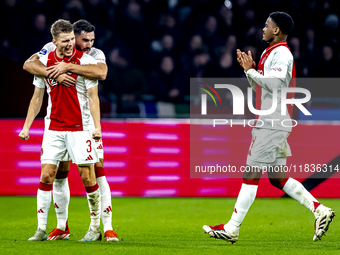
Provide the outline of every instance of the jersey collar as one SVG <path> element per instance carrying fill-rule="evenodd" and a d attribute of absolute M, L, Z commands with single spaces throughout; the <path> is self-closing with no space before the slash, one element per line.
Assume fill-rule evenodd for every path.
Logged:
<path fill-rule="evenodd" d="M 272 45 L 267 48 L 266 47 L 266 52 L 268 52 L 275 48 L 279 46 L 287 46 L 287 41 L 281 41 L 279 42 L 278 42 Z"/>
<path fill-rule="evenodd" d="M 57 48 L 54 52 L 54 57 L 57 62 L 61 62 L 63 61 L 70 62 L 73 57 L 75 56 L 76 52 L 77 51 L 75 47 L 74 48 L 72 55 L 69 57 L 65 57 L 62 59 L 57 56 L 56 52 Z"/>

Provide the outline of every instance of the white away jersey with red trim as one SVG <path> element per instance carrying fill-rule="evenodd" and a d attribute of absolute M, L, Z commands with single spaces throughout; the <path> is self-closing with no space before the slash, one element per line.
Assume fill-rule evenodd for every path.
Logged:
<path fill-rule="evenodd" d="M 98 81 L 91 80 L 84 77 L 74 74 L 71 76 L 77 80 L 76 86 L 71 87 L 67 87 L 59 84 L 54 80 L 46 78 L 42 78 L 34 77 L 34 85 L 40 88 L 47 88 L 48 100 L 47 114 L 45 118 L 45 128 L 49 130 L 60 131 L 76 131 L 89 130 L 94 128 L 94 123 L 90 112 L 89 101 L 87 90 L 98 85 Z M 57 62 L 63 61 L 81 65 L 92 64 L 96 64 L 96 61 L 90 56 L 75 49 L 71 57 L 66 57 L 63 59 L 58 58 L 55 51 L 53 51 L 46 55 L 45 55 L 39 59 L 45 66 L 49 66 L 53 65 Z"/>
<path fill-rule="evenodd" d="M 101 50 L 94 47 L 92 47 L 89 52 L 88 55 L 89 55 L 94 58 L 97 62 L 98 63 L 102 63 L 106 64 L 106 59 L 105 55 Z M 48 54 L 56 49 L 56 46 L 51 42 L 49 43 L 45 44 L 41 51 L 37 53 L 39 57 L 41 57 Z"/>
<path fill-rule="evenodd" d="M 293 56 L 288 47 L 286 41 L 282 42 L 279 42 L 269 47 L 262 53 L 260 61 L 258 64 L 257 72 L 255 69 L 249 69 L 246 73 L 246 75 L 250 84 L 256 92 L 256 108 L 259 110 L 265 110 L 270 109 L 273 103 L 273 89 L 277 88 L 277 106 L 274 112 L 269 115 L 259 115 L 257 119 L 262 121 L 256 121 L 256 127 L 263 128 L 281 130 L 291 132 L 292 128 L 291 113 L 292 115 L 292 106 L 289 106 L 286 112 L 286 115 L 281 115 L 281 88 L 295 87 L 295 80 L 290 80 L 295 77 L 295 69 Z M 288 93 L 288 97 L 290 98 L 294 97 L 294 93 Z M 284 125 L 281 124 L 284 119 Z"/>

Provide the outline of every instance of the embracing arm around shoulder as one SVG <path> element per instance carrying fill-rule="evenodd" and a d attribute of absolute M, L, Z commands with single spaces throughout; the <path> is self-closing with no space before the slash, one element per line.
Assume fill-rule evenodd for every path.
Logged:
<path fill-rule="evenodd" d="M 46 69 L 46 66 L 39 60 L 39 56 L 37 54 L 33 54 L 30 58 L 26 60 L 23 66 L 23 69 L 28 72 L 39 77 L 48 77 Z"/>
<path fill-rule="evenodd" d="M 108 69 L 106 64 L 105 63 L 101 63 L 84 65 L 79 65 L 70 63 L 60 62 L 55 65 L 47 68 L 47 73 L 50 78 L 54 78 L 60 76 L 58 75 L 63 74 L 69 72 L 77 74 L 82 76 L 88 79 L 95 80 L 105 80 L 106 78 Z"/>

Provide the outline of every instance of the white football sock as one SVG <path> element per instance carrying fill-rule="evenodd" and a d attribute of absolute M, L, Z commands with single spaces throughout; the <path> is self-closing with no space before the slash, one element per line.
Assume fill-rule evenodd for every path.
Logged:
<path fill-rule="evenodd" d="M 90 211 L 91 217 L 91 221 L 90 225 L 91 229 L 97 231 L 98 228 L 100 228 L 101 203 L 100 196 L 100 191 L 98 185 L 96 184 L 98 188 L 95 191 L 88 193 L 87 194 L 88 203 Z"/>
<path fill-rule="evenodd" d="M 69 187 L 68 178 L 64 178 L 60 179 L 55 179 L 53 183 L 53 197 L 54 205 L 57 217 L 57 228 L 62 230 L 66 230 L 66 224 L 68 217 L 68 210 L 70 198 L 70 192 Z"/>
<path fill-rule="evenodd" d="M 112 211 L 111 194 L 110 187 L 107 181 L 105 176 L 101 176 L 96 179 L 99 186 L 101 197 L 101 217 L 103 225 L 104 233 L 108 230 L 113 230 L 112 225 Z"/>
<path fill-rule="evenodd" d="M 257 191 L 258 185 L 247 184 L 243 183 L 240 190 L 231 219 L 226 225 L 225 223 L 225 229 L 227 229 L 233 231 L 238 229 L 243 221 L 250 207 L 255 199 Z"/>
<path fill-rule="evenodd" d="M 46 231 L 48 214 L 51 202 L 51 190 L 49 191 L 45 191 L 38 189 L 37 196 L 37 212 L 38 224 L 38 228 L 39 228 Z"/>
<path fill-rule="evenodd" d="M 315 210 L 320 204 L 304 187 L 300 182 L 292 178 L 289 178 L 283 188 L 283 191 L 287 193 L 288 195 L 296 200 L 307 208 L 315 214 Z"/>

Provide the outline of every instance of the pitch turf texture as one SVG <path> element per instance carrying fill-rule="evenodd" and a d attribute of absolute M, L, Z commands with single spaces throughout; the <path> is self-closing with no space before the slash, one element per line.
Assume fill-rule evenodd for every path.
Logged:
<path fill-rule="evenodd" d="M 0 254 L 135 254 L 279 254 L 340 254 L 339 230 L 340 224 L 340 200 L 322 199 L 322 203 L 335 209 L 339 216 L 331 223 L 329 232 L 318 242 L 312 242 L 314 217 L 308 210 L 295 201 L 289 198 L 273 199 L 256 199 L 242 225 L 239 241 L 233 244 L 211 238 L 203 231 L 202 226 L 206 224 L 213 225 L 226 222 L 230 217 L 236 199 L 210 198 L 113 198 L 113 226 L 117 230 L 120 242 L 79 242 L 88 229 L 89 223 L 89 216 L 87 202 L 85 197 L 71 197 L 69 213 L 70 240 L 57 241 L 30 242 L 26 240 L 33 235 L 37 225 L 36 210 L 36 197 L 4 197 L 0 197 Z M 53 206 L 51 206 L 48 223 L 48 232 L 56 226 L 56 218 Z"/>

